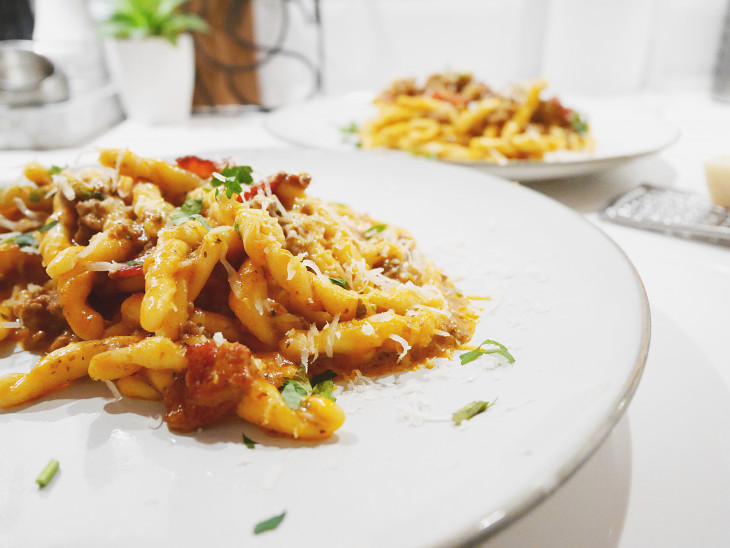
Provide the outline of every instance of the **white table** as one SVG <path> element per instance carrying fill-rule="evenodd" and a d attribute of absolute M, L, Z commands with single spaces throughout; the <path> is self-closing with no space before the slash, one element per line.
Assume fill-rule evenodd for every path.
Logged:
<path fill-rule="evenodd" d="M 730 324 L 730 249 L 608 224 L 599 220 L 596 212 L 615 196 L 642 182 L 669 185 L 705 193 L 702 160 L 716 154 L 730 154 L 730 105 L 715 103 L 702 94 L 629 97 L 629 101 L 658 109 L 683 132 L 680 140 L 664 152 L 603 173 L 557 182 L 536 183 L 531 186 L 584 214 L 614 239 L 633 262 L 646 287 L 652 314 L 651 346 L 642 381 L 627 413 L 593 457 L 561 488 L 538 507 L 485 544 L 488 548 L 537 546 L 560 547 L 730 546 L 730 365 L 727 329 Z M 252 114 L 233 118 L 197 117 L 185 126 L 148 128 L 128 121 L 99 137 L 82 150 L 28 151 L 0 152 L 0 180 L 12 179 L 24 163 L 31 160 L 63 165 L 89 154 L 100 147 L 133 145 L 136 153 L 160 156 L 175 155 L 183 151 L 199 153 L 254 147 L 287 147 L 262 128 L 262 115 Z"/>

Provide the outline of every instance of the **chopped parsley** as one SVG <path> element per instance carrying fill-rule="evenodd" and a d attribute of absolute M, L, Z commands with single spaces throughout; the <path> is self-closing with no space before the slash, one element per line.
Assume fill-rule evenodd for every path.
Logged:
<path fill-rule="evenodd" d="M 258 534 L 275 529 L 280 525 L 286 515 L 286 510 L 280 514 L 260 522 L 255 526 L 254 530 L 254 534 Z"/>
<path fill-rule="evenodd" d="M 588 130 L 588 124 L 586 120 L 577 112 L 573 111 L 570 115 L 569 119 L 571 126 L 573 130 L 580 134 L 586 133 Z"/>
<path fill-rule="evenodd" d="M 359 132 L 359 128 L 356 122 L 353 121 L 348 124 L 340 127 L 340 132 L 344 134 L 356 134 Z"/>
<path fill-rule="evenodd" d="M 35 189 L 30 192 L 28 196 L 29 201 L 33 203 L 39 202 L 42 198 L 42 194 L 39 189 Z"/>
<path fill-rule="evenodd" d="M 40 233 L 44 233 L 46 232 L 58 224 L 58 220 L 55 220 L 50 222 L 38 229 L 39 234 Z"/>
<path fill-rule="evenodd" d="M 144 261 L 139 259 L 136 259 L 134 260 L 125 261 L 127 262 L 125 264 L 129 266 L 134 266 L 143 265 Z"/>
<path fill-rule="evenodd" d="M 509 352 L 505 346 L 491 339 L 488 339 L 484 341 L 475 349 L 460 355 L 461 365 L 463 365 L 472 361 L 485 354 L 491 354 L 496 353 L 501 355 L 507 359 L 512 364 L 515 360 L 514 358 Z M 497 348 L 486 348 L 488 349 L 481 348 L 486 345 L 491 345 Z"/>
<path fill-rule="evenodd" d="M 311 384 L 315 386 L 325 381 L 331 380 L 337 377 L 337 373 L 335 373 L 332 369 L 328 369 L 321 373 L 314 375 L 311 380 Z"/>
<path fill-rule="evenodd" d="M 7 238 L 0 243 L 1 246 L 3 244 L 14 243 L 21 247 L 35 247 L 38 243 L 34 233 L 36 231 L 31 231 L 23 233 Z M 41 234 L 46 232 L 55 226 L 59 221 L 54 220 L 36 230 Z"/>
<path fill-rule="evenodd" d="M 299 408 L 304 399 L 313 394 L 318 395 L 336 401 L 333 395 L 334 383 L 331 379 L 337 375 L 332 371 L 328 370 L 321 374 L 313 377 L 312 382 L 308 378 L 304 367 L 300 365 L 299 369 L 293 378 L 286 378 L 279 389 L 285 402 L 290 408 L 295 410 Z"/>
<path fill-rule="evenodd" d="M 63 168 L 59 166 L 53 165 L 47 170 L 50 175 L 54 175 L 59 174 L 63 171 Z"/>
<path fill-rule="evenodd" d="M 257 445 L 257 442 L 253 440 L 246 436 L 245 432 L 242 436 L 243 443 L 245 444 L 247 448 L 252 449 L 254 449 L 255 445 Z"/>
<path fill-rule="evenodd" d="M 200 213 L 203 207 L 202 202 L 202 198 L 186 199 L 181 207 L 177 209 L 170 219 L 175 226 L 178 226 L 189 220 L 198 220 L 208 231 L 212 228 L 205 218 Z"/>
<path fill-rule="evenodd" d="M 363 234 L 366 239 L 368 239 L 372 237 L 376 234 L 382 232 L 388 226 L 385 224 L 376 224 L 367 229 Z"/>
<path fill-rule="evenodd" d="M 469 420 L 475 416 L 487 410 L 491 403 L 483 401 L 473 401 L 452 414 L 452 419 L 457 427 L 465 420 Z"/>
<path fill-rule="evenodd" d="M 346 280 L 340 278 L 330 277 L 329 278 L 330 282 L 335 285 L 342 287 L 344 289 L 348 289 L 348 285 Z"/>
<path fill-rule="evenodd" d="M 41 472 L 36 479 L 36 483 L 42 488 L 48 485 L 55 475 L 59 469 L 59 461 L 55 459 L 51 459 Z"/>
<path fill-rule="evenodd" d="M 220 173 L 214 172 L 211 179 L 211 186 L 216 187 L 225 186 L 226 196 L 230 199 L 235 194 L 240 194 L 243 189 L 242 185 L 249 185 L 253 183 L 252 170 L 251 166 L 231 166 L 222 169 Z"/>

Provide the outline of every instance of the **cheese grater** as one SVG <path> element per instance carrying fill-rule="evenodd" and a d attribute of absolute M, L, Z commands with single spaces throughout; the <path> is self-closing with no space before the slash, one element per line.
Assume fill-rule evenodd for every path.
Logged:
<path fill-rule="evenodd" d="M 601 218 L 618 224 L 666 233 L 671 235 L 730 246 L 730 211 L 713 203 L 707 196 L 687 191 L 647 184 L 642 184 L 616 199 L 600 212 Z"/>

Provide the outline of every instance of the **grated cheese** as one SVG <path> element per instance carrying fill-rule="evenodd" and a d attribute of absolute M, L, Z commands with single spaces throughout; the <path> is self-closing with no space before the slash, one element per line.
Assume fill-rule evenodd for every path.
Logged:
<path fill-rule="evenodd" d="M 325 353 L 327 357 L 332 358 L 333 356 L 333 346 L 335 337 L 340 334 L 337 330 L 337 326 L 339 321 L 340 314 L 334 315 L 333 322 L 327 324 L 326 328 L 327 332 L 327 337 L 325 347 Z"/>
<path fill-rule="evenodd" d="M 52 175 L 53 181 L 60 190 L 65 198 L 69 201 L 73 201 L 76 196 L 75 192 L 67 177 L 63 175 Z"/>
<path fill-rule="evenodd" d="M 391 334 L 389 338 L 402 345 L 402 351 L 399 355 L 398 362 L 400 362 L 406 355 L 408 351 L 411 347 L 409 343 L 402 337 L 396 334 Z"/>
<path fill-rule="evenodd" d="M 114 383 L 110 380 L 106 380 L 108 381 L 104 381 L 107 386 L 113 395 L 116 402 L 122 399 L 122 395 L 121 394 Z"/>
<path fill-rule="evenodd" d="M 25 203 L 18 196 L 14 197 L 14 202 L 19 211 L 26 217 L 34 220 L 38 220 L 44 217 L 39 212 L 35 212 L 29 209 Z"/>

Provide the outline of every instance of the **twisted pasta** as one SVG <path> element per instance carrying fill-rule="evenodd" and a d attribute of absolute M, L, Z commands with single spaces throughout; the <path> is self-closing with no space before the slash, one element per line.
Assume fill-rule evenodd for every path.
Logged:
<path fill-rule="evenodd" d="M 306 195 L 310 176 L 278 173 L 254 184 L 248 168 L 186 157 L 174 164 L 142 158 L 127 150 L 104 150 L 100 154 L 101 169 L 48 171 L 34 164 L 26 169 L 26 177 L 49 195 L 34 211 L 28 194 L 11 188 L 0 192 L 0 203 L 6 203 L 3 192 L 21 198 L 15 209 L 8 206 L 5 219 L 20 226 L 33 216 L 33 229 L 23 233 L 8 226 L 0 242 L 0 288 L 9 294 L 0 305 L 0 336 L 47 353 L 28 374 L 13 373 L 0 377 L 0 408 L 24 404 L 81 377 L 113 383 L 128 397 L 163 400 L 170 429 L 190 432 L 233 413 L 274 434 L 309 440 L 329 438 L 345 418 L 332 395 L 313 388 L 309 381 L 321 372 L 347 379 L 359 370 L 368 375 L 413 368 L 433 357 L 447 355 L 472 336 L 476 319 L 467 302 L 436 268 L 420 256 L 410 235 L 402 229 L 385 225 L 341 205 L 329 204 Z M 287 386 L 297 382 L 304 395 L 293 402 L 287 395 Z"/>
<path fill-rule="evenodd" d="M 437 74 L 430 77 L 423 87 L 418 87 L 412 79 L 396 81 L 375 100 L 379 112 L 375 118 L 367 121 L 359 131 L 362 147 L 367 148 L 383 147 L 405 150 L 415 154 L 452 160 L 502 162 L 509 160 L 542 160 L 547 153 L 559 150 L 593 151 L 593 142 L 588 126 L 578 113 L 563 106 L 557 98 L 542 100 L 539 96 L 548 84 L 544 79 L 538 79 L 499 95 L 482 83 L 475 81 L 470 74 Z"/>

